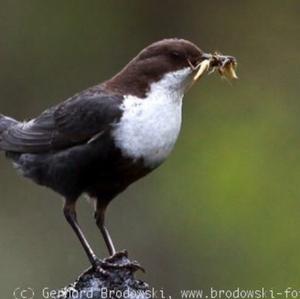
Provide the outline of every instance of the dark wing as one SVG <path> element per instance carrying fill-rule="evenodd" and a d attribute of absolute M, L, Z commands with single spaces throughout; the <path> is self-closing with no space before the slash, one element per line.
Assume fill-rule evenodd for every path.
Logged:
<path fill-rule="evenodd" d="M 122 113 L 120 109 L 120 105 L 122 101 L 122 96 L 109 94 L 98 87 L 87 90 L 76 95 L 63 103 L 49 109 L 44 112 L 38 117 L 28 122 L 19 123 L 10 127 L 3 132 L 0 146 L 3 150 L 24 153 L 40 153 L 59 150 L 80 144 L 87 143 L 95 137 L 100 135 L 111 128 L 112 124 L 119 120 Z"/>

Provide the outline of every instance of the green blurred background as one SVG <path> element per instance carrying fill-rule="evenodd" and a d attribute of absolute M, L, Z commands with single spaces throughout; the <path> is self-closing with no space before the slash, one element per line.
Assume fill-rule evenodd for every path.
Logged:
<path fill-rule="evenodd" d="M 21 119 L 34 117 L 44 109 L 87 87 L 110 77 L 141 49 L 152 42 L 167 37 L 182 37 L 193 41 L 206 51 L 217 51 L 236 56 L 239 63 L 238 74 L 241 79 L 230 85 L 215 74 L 202 79 L 185 98 L 183 128 L 175 150 L 169 159 L 160 169 L 131 187 L 111 204 L 108 217 L 108 226 L 119 249 L 127 248 L 133 258 L 139 260 L 147 270 L 147 274 L 138 276 L 178 299 L 179 289 L 236 288 L 253 288 L 266 287 L 280 290 L 289 286 L 300 289 L 300 181 L 300 106 L 299 101 L 300 49 L 300 1 L 102 1 L 76 1 L 0 0 L 0 112 Z M 58 195 L 19 177 L 2 154 L 0 160 L 0 195 L 1 199 L 0 220 L 0 255 L 1 259 L 0 286 L 2 298 L 11 298 L 12 291 L 19 286 L 30 286 L 38 290 L 44 287 L 59 288 L 74 280 L 78 274 L 88 266 L 88 262 L 74 235 L 62 216 L 62 203 Z M 92 218 L 92 209 L 84 199 L 79 204 L 79 217 L 84 230 L 99 256 L 106 255 L 105 247 Z"/>

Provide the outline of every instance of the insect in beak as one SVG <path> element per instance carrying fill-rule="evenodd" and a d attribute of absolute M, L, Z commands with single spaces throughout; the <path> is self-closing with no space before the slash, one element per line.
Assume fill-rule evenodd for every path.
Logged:
<path fill-rule="evenodd" d="M 193 66 L 191 62 L 189 60 L 188 62 L 191 68 L 196 71 L 197 70 L 196 74 L 193 78 L 193 82 L 195 82 L 199 80 L 206 72 L 212 73 L 213 72 L 217 69 L 220 75 L 225 78 L 232 80 L 233 79 L 238 79 L 235 69 L 236 69 L 237 65 L 235 58 L 231 56 L 227 56 L 219 54 L 220 53 L 210 54 L 206 54 L 206 53 L 202 55 L 203 60 L 197 65 Z"/>
<path fill-rule="evenodd" d="M 230 57 L 222 56 L 225 57 L 224 61 L 222 62 L 222 66 L 218 68 L 218 70 L 221 76 L 231 80 L 236 79 L 238 79 L 238 77 L 235 70 L 237 65 L 236 61 L 234 58 Z"/>
<path fill-rule="evenodd" d="M 193 80 L 194 82 L 198 81 L 199 78 L 202 77 L 205 72 L 209 70 L 211 63 L 211 61 L 209 60 L 204 60 L 197 66 L 198 70 L 194 77 L 193 76 Z"/>

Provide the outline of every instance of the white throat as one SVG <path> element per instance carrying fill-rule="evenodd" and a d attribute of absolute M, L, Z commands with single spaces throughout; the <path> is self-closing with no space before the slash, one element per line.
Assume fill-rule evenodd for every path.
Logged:
<path fill-rule="evenodd" d="M 168 73 L 159 81 L 152 84 L 146 98 L 140 98 L 131 95 L 125 96 L 122 106 L 123 111 L 123 115 L 119 122 L 116 126 L 113 133 L 117 147 L 121 149 L 123 155 L 135 160 L 142 158 L 146 167 L 155 168 L 165 160 L 172 150 L 174 146 L 180 131 L 181 123 L 182 100 L 186 86 L 189 82 L 192 72 L 191 68 L 185 68 L 177 71 Z"/>

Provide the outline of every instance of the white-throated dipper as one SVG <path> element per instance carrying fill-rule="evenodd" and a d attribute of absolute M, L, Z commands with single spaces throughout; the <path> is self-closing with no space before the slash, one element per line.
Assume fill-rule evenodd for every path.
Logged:
<path fill-rule="evenodd" d="M 104 239 L 110 255 L 114 255 L 116 251 L 104 222 L 106 208 L 110 201 L 130 185 L 156 168 L 167 158 L 174 146 L 181 127 L 182 101 L 185 91 L 206 71 L 211 71 L 215 68 L 229 77 L 235 77 L 234 68 L 236 64 L 234 57 L 228 56 L 206 54 L 191 42 L 181 39 L 164 39 L 145 48 L 111 79 L 81 92 L 61 103 L 44 111 L 41 115 L 29 121 L 20 122 L 0 114 L 0 150 L 4 151 L 21 173 L 38 184 L 49 187 L 64 197 L 64 215 L 79 239 L 92 265 L 96 265 L 98 259 L 88 243 L 77 222 L 75 204 L 80 195 L 84 193 L 95 200 L 95 219 Z"/>

